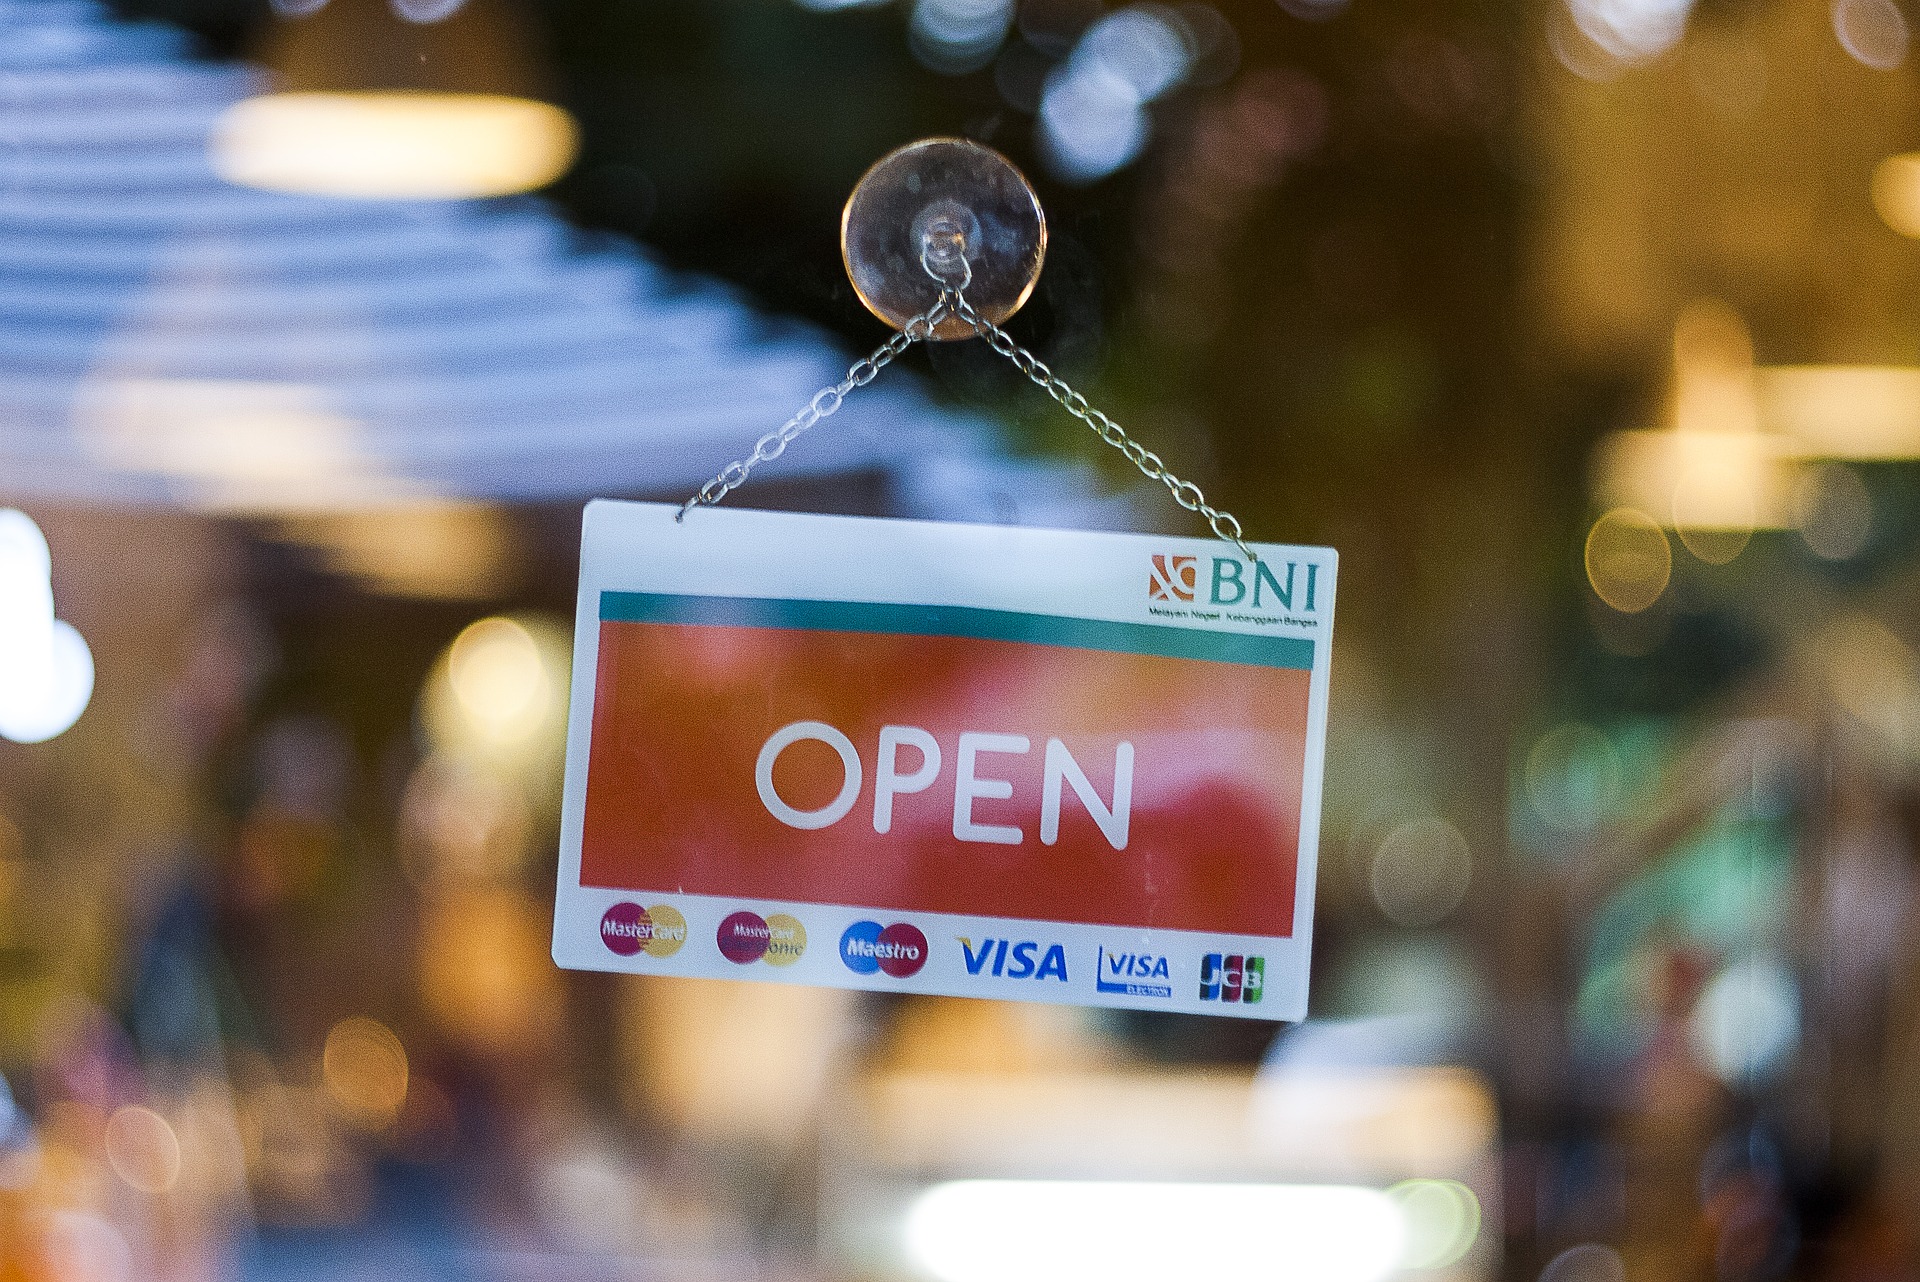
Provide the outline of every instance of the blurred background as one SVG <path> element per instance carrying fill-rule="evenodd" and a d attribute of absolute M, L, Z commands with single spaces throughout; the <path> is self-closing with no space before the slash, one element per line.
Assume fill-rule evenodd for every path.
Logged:
<path fill-rule="evenodd" d="M 754 1279 L 976 1282 L 1284 1277 L 1299 1282 L 1903 1279 L 1920 1267 L 1920 957 L 1911 945 L 1920 797 L 1920 56 L 1897 0 L 278 0 L 0 0 L 0 1280 Z M 1334 545 L 1343 558 L 1310 1021 L 1300 1026 L 559 972 L 546 956 L 579 504 L 590 495 L 680 499 L 884 337 L 843 275 L 836 219 L 858 175 L 891 147 L 934 133 L 989 142 L 1034 178 L 1052 221 L 1045 275 L 1011 331 L 1266 540 Z M 1201 532 L 980 343 L 920 345 L 735 499 L 751 506 L 1075 527 Z"/>

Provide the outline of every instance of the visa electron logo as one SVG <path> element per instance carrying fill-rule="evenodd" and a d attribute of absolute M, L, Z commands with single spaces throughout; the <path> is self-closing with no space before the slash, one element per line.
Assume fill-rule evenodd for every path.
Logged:
<path fill-rule="evenodd" d="M 1035 957 L 1042 946 L 1037 942 L 984 939 L 977 953 L 970 938 L 956 937 L 962 945 L 968 975 L 979 976 L 985 971 L 995 977 L 1042 980 L 1054 979 L 1064 983 L 1069 981 L 1065 948 L 1057 943 L 1048 946 L 1036 965 Z"/>
<path fill-rule="evenodd" d="M 1130 953 L 1107 954 L 1102 946 L 1098 954 L 1098 971 L 1095 985 L 1099 992 L 1141 997 L 1171 998 L 1173 994 L 1168 960 L 1165 956 Z"/>
<path fill-rule="evenodd" d="M 1208 954 L 1203 958 L 1199 988 L 1200 1000 L 1255 1004 L 1262 1000 L 1264 979 L 1264 958 L 1255 956 Z"/>
<path fill-rule="evenodd" d="M 647 908 L 631 902 L 621 902 L 610 907 L 601 919 L 600 932 L 603 943 L 613 952 L 622 956 L 635 956 L 643 951 L 652 957 L 665 958 L 678 952 L 686 940 L 687 928 L 684 916 L 671 906 L 662 904 Z"/>
<path fill-rule="evenodd" d="M 849 926 L 840 939 L 840 956 L 847 968 L 858 974 L 869 975 L 880 971 L 894 978 L 906 978 L 918 973 L 925 964 L 929 950 L 927 938 L 917 927 L 907 923 L 897 923 L 883 928 L 878 922 L 863 919 Z"/>
<path fill-rule="evenodd" d="M 1149 585 L 1149 598 L 1153 600 L 1193 602 L 1197 587 L 1197 558 L 1193 556 L 1173 556 L 1155 553 L 1151 558 L 1151 575 Z"/>
<path fill-rule="evenodd" d="M 791 965 L 804 954 L 807 943 L 806 931 L 797 919 L 785 914 L 774 914 L 765 918 L 747 910 L 728 915 L 720 924 L 717 933 L 717 943 L 720 951 L 728 960 L 743 965 L 764 959 L 769 965 L 780 967 Z"/>
<path fill-rule="evenodd" d="M 1316 609 L 1318 564 L 1306 563 L 1303 576 L 1299 562 L 1287 562 L 1281 575 L 1265 560 L 1249 563 L 1234 557 L 1214 556 L 1207 580 L 1204 603 L 1214 606 L 1248 606 L 1255 609 L 1294 610 L 1297 597 L 1301 611 L 1312 612 Z M 1193 603 L 1200 599 L 1198 557 L 1152 554 L 1148 594 L 1149 601 Z"/>

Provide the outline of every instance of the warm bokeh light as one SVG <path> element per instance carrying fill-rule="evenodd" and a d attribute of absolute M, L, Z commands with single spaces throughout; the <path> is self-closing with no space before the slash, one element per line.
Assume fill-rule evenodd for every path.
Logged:
<path fill-rule="evenodd" d="M 170 1190 L 179 1179 L 182 1162 L 181 1146 L 172 1126 L 156 1112 L 143 1106 L 129 1105 L 116 1110 L 107 1123 L 104 1139 L 108 1160 L 116 1174 L 129 1185 L 145 1193 L 158 1194 Z"/>
<path fill-rule="evenodd" d="M 1920 368 L 1883 366 L 1809 365 L 1764 367 L 1755 372 L 1762 419 L 1768 429 L 1788 439 L 1787 449 L 1806 457 L 1862 461 L 1920 458 Z"/>
<path fill-rule="evenodd" d="M 474 600 L 500 597 L 514 580 L 518 567 L 511 525 L 498 509 L 474 504 L 421 503 L 402 506 L 286 517 L 277 526 L 288 540 L 314 549 L 329 567 L 352 576 L 383 594 L 436 600 Z"/>
<path fill-rule="evenodd" d="M 569 113 L 547 102 L 496 95 L 412 92 L 316 93 L 269 94 L 238 102 L 221 117 L 211 142 L 214 167 L 228 182 L 272 190 L 369 199 L 459 199 L 505 195 L 546 186 L 571 165 L 578 146 L 578 129 Z"/>
<path fill-rule="evenodd" d="M 391 1124 L 406 1101 L 410 1065 L 402 1042 L 387 1026 L 367 1017 L 350 1017 L 335 1024 L 326 1037 L 322 1058 L 322 1078 L 329 1098 L 347 1119 L 366 1130 L 379 1130 Z"/>
<path fill-rule="evenodd" d="M 493 1055 L 531 1054 L 556 1033 L 565 1012 L 560 976 L 549 956 L 551 913 L 515 891 L 495 888 L 454 890 L 432 901 L 421 926 L 419 970 L 420 991 L 427 1010 L 443 1030 L 477 1050 Z"/>
<path fill-rule="evenodd" d="M 1874 207 L 1886 224 L 1901 235 L 1920 238 L 1920 153 L 1905 153 L 1888 157 L 1876 167 L 1871 180 L 1870 193 Z"/>
<path fill-rule="evenodd" d="M 449 680 L 463 713 L 490 739 L 519 738 L 546 713 L 550 697 L 538 649 L 526 628 L 511 619 L 494 617 L 471 624 L 455 640 L 449 654 Z"/>
<path fill-rule="evenodd" d="M 570 656 L 566 631 L 553 620 L 535 615 L 485 617 L 462 630 L 430 672 L 420 698 L 421 719 L 435 753 L 448 761 L 520 781 L 530 788 L 543 788 L 557 780 L 559 755 L 564 747 Z"/>
<path fill-rule="evenodd" d="M 1660 524 L 1643 512 L 1626 508 L 1617 508 L 1604 514 L 1591 528 L 1586 541 L 1584 559 L 1588 582 L 1603 602 L 1622 613 L 1636 613 L 1649 608 L 1664 593 L 1672 573 L 1672 549 Z"/>
<path fill-rule="evenodd" d="M 964 1180 L 938 1185 L 919 1195 L 904 1225 L 907 1248 L 915 1263 L 941 1282 L 1052 1282 L 1071 1277 L 1101 1278 L 1104 1282 L 1158 1282 L 1177 1277 L 1210 1278 L 1251 1277 L 1281 1271 L 1295 1282 L 1375 1282 L 1388 1276 L 1401 1261 L 1407 1235 L 1405 1215 L 1395 1199 L 1376 1189 L 1340 1186 L 996 1180 Z"/>

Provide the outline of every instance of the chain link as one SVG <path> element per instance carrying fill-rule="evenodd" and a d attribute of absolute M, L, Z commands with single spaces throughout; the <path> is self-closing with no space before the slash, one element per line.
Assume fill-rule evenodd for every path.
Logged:
<path fill-rule="evenodd" d="M 932 308 L 909 321 L 905 327 L 863 359 L 854 363 L 839 384 L 820 390 L 809 403 L 777 429 L 760 438 L 748 456 L 730 463 L 683 503 L 675 519 L 681 522 L 694 507 L 716 505 L 729 493 L 744 484 L 752 470 L 761 463 L 779 458 L 796 438 L 838 410 L 849 392 L 872 382 L 884 368 L 916 342 L 925 340 L 951 312 L 944 298 Z"/>
<path fill-rule="evenodd" d="M 1120 451 L 1146 478 L 1166 486 L 1177 505 L 1202 515 L 1216 536 L 1235 545 L 1250 561 L 1258 561 L 1236 517 L 1209 504 L 1199 486 L 1172 473 L 1158 455 L 1135 439 L 996 324 L 983 317 L 963 295 L 973 276 L 965 255 L 930 241 L 922 253 L 922 266 L 940 287 L 941 297 L 931 309 L 913 318 L 903 329 L 867 357 L 853 365 L 839 385 L 823 389 L 782 427 L 762 437 L 748 456 L 729 464 L 683 504 L 675 520 L 681 520 L 696 506 L 713 505 L 744 483 L 754 466 L 779 457 L 796 437 L 836 411 L 849 392 L 870 382 L 913 343 L 927 339 L 944 319 L 958 318 L 1071 415 L 1083 422 L 1109 445 Z M 933 264 L 935 253 L 956 269 L 957 280 L 949 280 Z"/>
<path fill-rule="evenodd" d="M 1050 368 L 967 302 L 959 289 L 943 283 L 943 301 L 950 311 L 1064 409 L 1092 429 L 1103 441 L 1120 451 L 1146 478 L 1166 486 L 1178 506 L 1202 515 L 1216 536 L 1235 545 L 1250 561 L 1258 561 L 1257 555 L 1245 539 L 1241 524 L 1235 516 L 1208 503 L 1200 487 L 1173 474 L 1158 455 L 1132 437 L 1112 418 L 1090 405 L 1085 397 L 1052 372 Z"/>

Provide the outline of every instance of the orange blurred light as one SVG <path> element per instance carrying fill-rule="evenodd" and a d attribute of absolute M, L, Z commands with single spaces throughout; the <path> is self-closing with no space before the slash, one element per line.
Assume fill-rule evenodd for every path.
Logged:
<path fill-rule="evenodd" d="M 310 92 L 270 94 L 238 102 L 218 121 L 212 141 L 212 163 L 221 177 L 236 184 L 281 191 L 370 199 L 454 199 L 499 196 L 545 187 L 568 168 L 578 148 L 578 128 L 569 113 L 549 103 L 504 95 L 407 91 L 380 92 Z"/>

